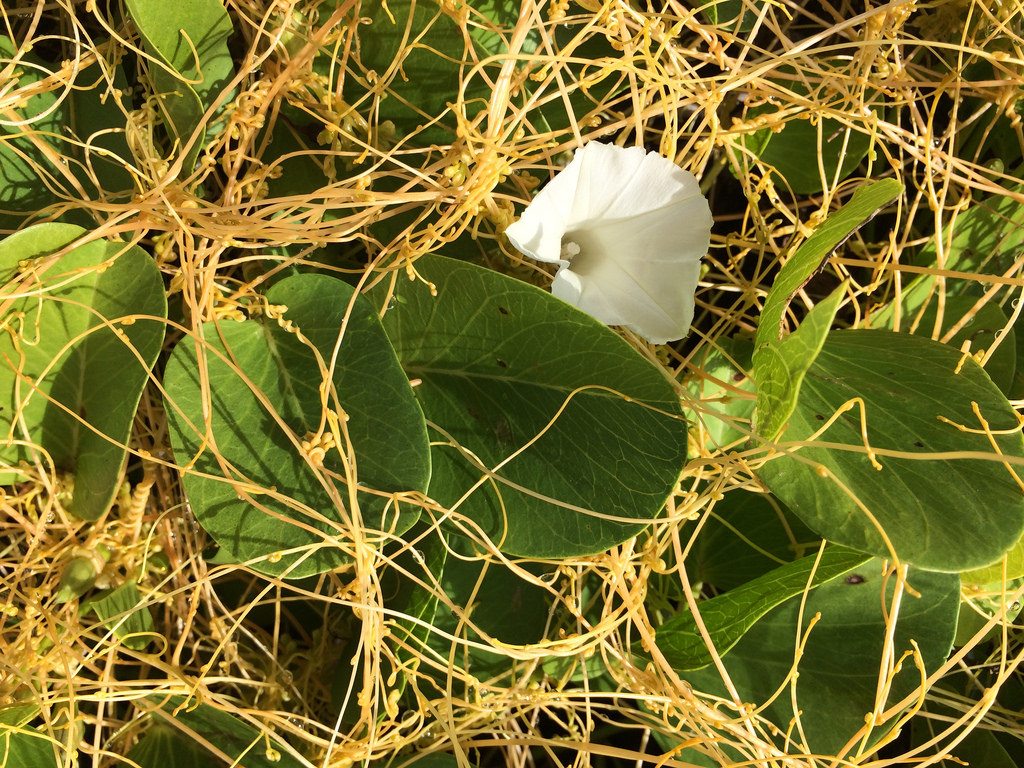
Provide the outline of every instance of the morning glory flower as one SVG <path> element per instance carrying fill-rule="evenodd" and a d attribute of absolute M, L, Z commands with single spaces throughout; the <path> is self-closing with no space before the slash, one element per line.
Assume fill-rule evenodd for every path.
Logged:
<path fill-rule="evenodd" d="M 538 193 L 519 219 L 505 230 L 509 241 L 522 253 L 534 259 L 559 265 L 551 287 L 553 294 L 608 325 L 622 325 L 655 344 L 683 338 L 688 332 L 694 315 L 694 296 L 699 276 L 701 259 L 708 251 L 713 218 L 694 176 L 664 157 L 639 147 L 625 148 L 593 141 L 576 151 L 572 161 Z"/>

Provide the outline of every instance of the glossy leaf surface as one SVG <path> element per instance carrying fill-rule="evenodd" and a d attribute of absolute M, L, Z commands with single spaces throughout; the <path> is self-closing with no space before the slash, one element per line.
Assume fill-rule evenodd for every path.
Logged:
<path fill-rule="evenodd" d="M 757 622 L 722 661 L 743 702 L 771 702 L 762 712 L 785 733 L 794 714 L 787 680 L 793 668 L 797 647 L 805 631 L 809 634 L 799 658 L 799 676 L 793 684 L 803 734 L 812 753 L 837 755 L 864 726 L 866 715 L 873 710 L 886 638 L 886 621 L 881 598 L 883 591 L 888 606 L 895 588 L 895 578 L 883 579 L 881 560 L 872 560 L 845 576 L 824 584 L 811 591 L 801 615 L 801 597 L 794 597 Z M 909 583 L 922 597 L 905 596 L 900 603 L 892 650 L 894 660 L 915 647 L 920 650 L 925 669 L 930 672 L 945 660 L 951 648 L 959 603 L 959 579 L 956 575 L 911 571 Z M 886 703 L 890 707 L 909 694 L 920 682 L 920 673 L 908 659 L 892 683 Z M 697 689 L 726 696 L 719 673 L 712 667 L 686 673 L 686 679 Z M 872 739 L 886 733 L 888 724 L 872 730 Z M 820 618 L 808 632 L 810 619 L 820 613 Z"/>
<path fill-rule="evenodd" d="M 748 630 L 770 610 L 802 592 L 839 576 L 865 563 L 870 556 L 840 547 L 828 547 L 820 558 L 810 555 L 778 567 L 766 574 L 711 599 L 698 604 L 702 621 L 718 654 L 724 657 Z M 713 663 L 713 657 L 693 615 L 686 611 L 661 625 L 657 630 L 658 647 L 671 666 L 678 671 L 699 669 Z"/>
<path fill-rule="evenodd" d="M 882 331 L 858 330 L 832 333 L 809 371 L 783 440 L 794 451 L 767 463 L 758 477 L 811 528 L 830 541 L 882 556 L 890 555 L 886 538 L 902 561 L 945 572 L 982 567 L 1000 558 L 1018 539 L 1024 526 L 1024 501 L 1017 481 L 1003 464 L 974 409 L 986 421 L 999 452 L 1010 457 L 1024 456 L 1024 444 L 1013 408 L 980 367 L 954 349 L 928 339 Z M 849 403 L 834 422 L 809 445 L 801 445 Z M 862 429 L 881 469 L 871 462 Z"/>
<path fill-rule="evenodd" d="M 423 281 L 396 280 L 392 297 L 383 284 L 370 295 L 376 305 L 389 307 L 382 320 L 409 377 L 421 381 L 415 392 L 430 426 L 434 471 L 429 494 L 472 520 L 506 553 L 535 557 L 561 557 L 599 552 L 636 534 L 659 514 L 680 473 L 686 456 L 686 427 L 675 392 L 664 376 L 621 338 L 595 320 L 537 288 L 483 268 L 428 255 L 415 261 L 418 273 L 436 287 L 436 297 Z"/>
<path fill-rule="evenodd" d="M 145 701 L 143 707 L 152 721 L 149 731 L 130 753 L 143 768 L 169 766 L 191 768 L 195 766 L 245 766 L 249 768 L 299 768 L 304 764 L 285 745 L 268 739 L 265 733 L 228 712 L 211 705 L 187 700 L 184 696 L 167 696 L 151 695 Z"/>
<path fill-rule="evenodd" d="M 902 184 L 889 178 L 858 189 L 848 203 L 828 217 L 785 263 L 769 294 L 758 325 L 753 356 L 754 376 L 759 388 L 754 418 L 757 434 L 768 439 L 774 438 L 785 424 L 795 405 L 804 376 L 820 350 L 843 294 L 842 288 L 816 305 L 797 329 L 787 336 L 785 332 L 786 311 L 797 293 L 821 267 L 822 262 L 880 209 L 902 191 Z"/>
<path fill-rule="evenodd" d="M 124 463 L 127 441 L 139 400 L 164 339 L 166 307 L 162 278 L 153 259 L 139 247 L 98 239 L 70 248 L 86 231 L 70 224 L 39 224 L 0 241 L 0 299 L 11 322 L 0 338 L 0 427 L 6 446 L 0 439 L 0 460 L 8 467 L 0 476 L 9 480 L 19 476 L 18 463 L 50 465 L 74 479 L 69 508 L 77 516 L 94 521 L 111 505 Z"/>
<path fill-rule="evenodd" d="M 254 561 L 256 569 L 295 578 L 330 569 L 347 560 L 350 537 L 385 530 L 400 534 L 414 524 L 418 510 L 397 500 L 391 495 L 425 490 L 431 472 L 423 415 L 372 308 L 343 281 L 320 275 L 301 275 L 278 282 L 268 293 L 268 302 L 287 307 L 282 324 L 273 319 L 203 324 L 203 346 L 188 337 L 176 346 L 164 374 L 172 445 L 178 462 L 185 467 L 185 489 L 201 525 L 236 558 Z M 333 437 L 340 449 L 321 444 L 323 461 L 301 447 L 305 439 L 315 448 L 317 431 L 325 441 Z M 341 419 L 332 432 L 331 419 Z M 351 503 L 358 501 L 358 517 Z"/>

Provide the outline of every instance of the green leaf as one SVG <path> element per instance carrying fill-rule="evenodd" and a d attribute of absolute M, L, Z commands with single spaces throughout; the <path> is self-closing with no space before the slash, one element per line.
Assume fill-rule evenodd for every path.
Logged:
<path fill-rule="evenodd" d="M 819 194 L 823 189 L 823 177 L 817 161 L 821 161 L 825 180 L 830 187 L 849 176 L 867 155 L 872 139 L 866 132 L 857 131 L 832 118 L 821 118 L 812 123 L 809 115 L 786 120 L 783 128 L 777 133 L 770 132 L 769 140 L 759 156 L 760 161 L 773 169 L 777 182 L 780 178 L 796 195 Z"/>
<path fill-rule="evenodd" d="M 461 9 L 453 8 L 453 16 L 446 12 L 447 6 L 410 0 L 391 0 L 362 6 L 365 22 L 359 26 L 358 62 L 365 73 L 375 73 L 366 97 L 346 92 L 347 100 L 362 103 L 360 110 L 366 112 L 372 97 L 380 121 L 391 120 L 403 138 L 415 134 L 414 145 L 450 144 L 456 139 L 456 111 L 471 121 L 491 106 L 504 58 L 509 55 L 508 41 L 514 38 L 521 6 L 501 0 L 484 0 L 470 4 L 467 24 L 455 18 Z M 626 80 L 604 64 L 620 57 L 604 35 L 595 33 L 587 19 L 567 17 L 562 21 L 546 36 L 534 27 L 527 31 L 517 51 L 517 66 L 531 63 L 529 57 L 546 45 L 542 53 L 558 63 L 534 74 L 542 74 L 540 81 L 526 78 L 511 101 L 530 106 L 525 119 L 536 124 L 537 129 L 556 131 L 581 122 Z M 376 101 L 382 83 L 387 83 L 383 97 Z"/>
<path fill-rule="evenodd" d="M 534 581 L 536 576 L 548 571 L 534 564 L 520 564 L 515 570 L 474 552 L 467 542 L 456 536 L 447 541 L 421 523 L 405 537 L 415 541 L 413 557 L 407 548 L 381 574 L 381 593 L 391 629 L 385 642 L 393 647 L 387 656 L 395 655 L 401 662 L 377 691 L 377 710 L 383 717 L 384 697 L 395 690 L 404 691 L 408 682 L 424 692 L 406 698 L 415 703 L 426 692 L 449 684 L 448 661 L 478 679 L 492 679 L 507 673 L 518 662 L 503 653 L 483 649 L 492 642 L 524 646 L 542 640 L 551 609 L 550 594 Z M 341 723 L 350 729 L 365 714 L 355 700 L 365 684 L 364 650 L 357 628 L 341 653 L 332 684 L 332 706 L 341 712 Z M 369 673 L 378 679 L 388 674 L 378 668 Z M 455 687 L 466 694 L 461 682 Z"/>
<path fill-rule="evenodd" d="M 785 436 L 784 454 L 764 465 L 758 476 L 780 500 L 823 537 L 834 542 L 882 556 L 890 556 L 886 538 L 902 561 L 947 573 L 985 566 L 1002 557 L 1020 536 L 1024 525 L 1024 495 L 985 434 L 973 409 L 973 403 L 990 426 L 999 453 L 1011 457 L 1024 456 L 1024 446 L 1016 413 L 977 363 L 953 349 L 928 339 L 883 331 L 857 330 L 833 332 L 809 371 Z M 851 405 L 814 441 L 803 444 L 847 404 Z M 874 467 L 861 435 L 862 424 L 881 469 Z M 867 513 L 885 533 L 884 539 Z"/>
<path fill-rule="evenodd" d="M 933 763 L 938 768 L 963 768 L 963 766 L 984 766 L 984 768 L 1019 768 L 1019 764 L 1010 757 L 993 732 L 981 726 L 975 728 L 951 750 L 947 752 L 953 758 Z M 939 717 L 918 716 L 912 720 L 911 741 L 915 747 L 930 741 L 936 737 L 940 737 L 940 745 L 948 744 L 951 737 L 949 730 L 952 722 L 961 717 L 962 713 L 950 708 L 930 704 L 928 709 L 942 713 Z M 930 749 L 922 754 L 929 755 L 941 750 L 943 746 L 934 746 Z M 953 734 L 960 734 L 963 726 L 953 729 Z"/>
<path fill-rule="evenodd" d="M 707 436 L 705 443 L 708 451 L 716 451 L 749 439 L 751 431 L 750 423 L 755 405 L 755 386 L 750 374 L 753 339 L 738 337 L 717 339 L 716 346 L 705 346 L 697 354 L 702 356 L 694 362 L 688 388 L 694 399 L 687 412 L 691 422 L 698 423 Z"/>
<path fill-rule="evenodd" d="M 772 609 L 791 598 L 860 566 L 869 560 L 870 556 L 855 551 L 833 546 L 825 549 L 819 561 L 817 555 L 810 555 L 778 567 L 764 575 L 714 598 L 699 603 L 700 617 L 718 654 L 724 657 L 751 627 Z M 657 628 L 657 646 L 672 668 L 678 671 L 699 669 L 713 663 L 714 658 L 691 613 L 680 613 Z"/>
<path fill-rule="evenodd" d="M 210 768 L 210 752 L 178 731 L 172 726 L 164 722 L 156 722 L 146 732 L 127 754 L 127 759 L 133 761 L 141 768 Z"/>
<path fill-rule="evenodd" d="M 149 52 L 179 76 L 174 80 L 185 84 L 198 95 L 204 107 L 211 106 L 234 74 L 234 67 L 227 42 L 233 30 L 230 18 L 220 0 L 179 0 L 173 4 L 154 0 L 126 0 L 126 7 Z M 155 71 L 168 71 L 160 67 L 154 67 Z"/>
<path fill-rule="evenodd" d="M 522 96 L 526 119 L 535 125 L 537 132 L 546 131 L 556 133 L 574 126 L 582 126 L 615 103 L 614 94 L 622 93 L 625 98 L 629 90 L 629 76 L 615 65 L 621 56 L 607 36 L 591 25 L 592 15 L 569 15 L 554 27 L 547 41 L 536 28 L 528 34 L 521 53 L 529 55 L 541 48 L 544 56 L 550 56 L 553 63 L 551 67 L 542 67 L 523 83 Z M 518 12 L 514 3 L 505 5 Z M 511 19 L 510 28 L 515 27 L 515 19 Z M 500 5 L 503 0 L 493 0 Z"/>
<path fill-rule="evenodd" d="M 963 597 L 954 644 L 958 646 L 967 645 L 972 639 L 992 618 L 999 617 L 999 623 L 992 625 L 982 637 L 980 643 L 995 638 L 1001 634 L 1001 622 L 1011 625 L 1021 612 L 1021 602 L 1012 598 L 1024 583 L 1023 578 L 1011 579 L 1003 583 L 1001 573 L 996 582 L 984 584 L 966 582 L 962 573 L 961 580 L 963 584 Z"/>
<path fill-rule="evenodd" d="M 416 521 L 418 509 L 390 495 L 425 490 L 431 472 L 425 423 L 408 382 L 371 306 L 346 283 L 323 275 L 304 274 L 275 283 L 266 296 L 271 305 L 285 305 L 284 322 L 291 330 L 274 320 L 207 323 L 200 328 L 202 369 L 193 337 L 176 345 L 164 373 L 171 443 L 178 463 L 185 468 L 184 483 L 192 508 L 203 527 L 238 560 L 258 560 L 252 566 L 261 572 L 297 578 L 328 570 L 349 559 L 347 544 L 355 527 L 401 534 Z M 354 450 L 355 466 L 349 466 L 335 447 L 326 452 L 322 469 L 315 467 L 300 449 L 300 443 L 323 427 L 325 438 L 332 435 L 325 405 L 342 420 Z M 349 480 L 358 482 L 359 517 L 352 508 Z M 320 388 L 325 376 L 331 385 L 322 397 Z M 347 456 L 344 435 L 336 438 Z M 204 425 L 204 411 L 210 414 L 209 430 Z"/>
<path fill-rule="evenodd" d="M 1004 557 L 990 565 L 981 568 L 962 571 L 961 577 L 965 584 L 977 585 L 982 584 L 990 584 L 1001 582 L 1004 577 L 1004 566 L 1006 579 L 1013 579 L 1024 577 L 1024 534 L 1023 534 L 1006 553 Z"/>
<path fill-rule="evenodd" d="M 178 0 L 172 3 L 161 0 L 125 0 L 126 8 L 141 36 L 147 53 L 158 61 L 150 62 L 150 75 L 156 93 L 162 94 L 162 104 L 170 118 L 169 128 L 179 143 L 179 150 L 196 135 L 184 162 L 186 173 L 190 171 L 202 147 L 206 130 L 202 120 L 203 114 L 215 102 L 234 75 L 234 68 L 227 42 L 233 31 L 230 18 L 220 0 Z"/>
<path fill-rule="evenodd" d="M 455 121 L 448 107 L 459 96 L 461 71 L 476 64 L 473 47 L 454 19 L 446 14 L 441 5 L 410 0 L 389 0 L 389 3 L 370 3 L 362 9 L 368 23 L 360 24 L 358 58 L 363 71 L 375 73 L 374 86 L 386 85 L 386 90 L 379 103 L 379 121 L 391 120 L 403 136 L 418 132 L 417 144 L 450 143 L 454 138 Z M 464 96 L 470 103 L 465 106 L 470 118 L 488 105 L 484 94 L 471 92 Z"/>
<path fill-rule="evenodd" d="M 686 429 L 677 395 L 662 373 L 616 334 L 592 318 L 539 289 L 481 267 L 427 255 L 414 262 L 419 275 L 436 286 L 437 296 L 421 281 L 398 280 L 383 322 L 408 375 L 422 382 L 415 390 L 432 431 L 434 473 L 429 490 L 431 497 L 471 519 L 503 552 L 537 558 L 555 558 L 595 553 L 628 539 L 657 517 L 679 477 L 686 455 Z M 379 307 L 389 303 L 387 285 L 380 285 L 369 295 Z"/>
<path fill-rule="evenodd" d="M 944 243 L 942 266 L 944 270 L 970 275 L 1005 275 L 1012 272 L 1019 253 L 1024 246 L 1024 210 L 1015 197 L 994 195 L 977 202 L 951 220 L 940 235 L 930 239 L 913 258 L 917 265 L 930 268 L 939 267 L 935 241 Z M 940 306 L 943 314 L 940 330 L 944 332 L 964 317 L 980 299 L 982 282 L 968 278 L 925 274 L 916 278 L 903 288 L 899 301 L 892 301 L 866 317 L 864 324 L 874 328 L 901 329 L 924 335 L 933 335 Z M 969 322 L 949 343 L 958 349 L 965 339 L 972 341 L 972 352 L 988 349 L 995 340 L 994 333 L 1006 327 L 1014 293 L 1007 291 L 996 300 L 989 300 L 974 313 Z M 1024 346 L 1024 334 L 1011 327 L 997 350 L 986 364 L 986 370 L 1001 389 L 1015 397 L 1024 394 L 1024 377 L 1017 371 L 1016 360 L 1021 357 Z M 1010 190 L 1019 194 L 1024 186 L 1016 185 Z"/>
<path fill-rule="evenodd" d="M 109 67 L 111 86 L 94 87 L 99 64 L 82 65 L 72 86 L 65 91 L 62 86 L 54 85 L 29 97 L 23 104 L 14 106 L 10 113 L 25 122 L 0 125 L 0 217 L 0 228 L 15 230 L 56 201 L 84 207 L 102 190 L 107 198 L 133 188 L 132 178 L 124 167 L 131 155 L 124 136 L 125 116 L 121 102 L 127 102 L 128 84 L 119 64 Z M 24 88 L 39 84 L 54 70 L 61 69 L 26 51 L 18 53 L 18 46 L 8 37 L 0 35 L 0 60 L 18 58 L 19 64 L 11 71 L 8 89 Z"/>
<path fill-rule="evenodd" d="M 66 751 L 62 745 L 56 744 L 41 733 L 31 728 L 13 729 L 0 725 L 0 754 L 5 765 L 21 768 L 62 768 L 66 763 Z"/>
<path fill-rule="evenodd" d="M 793 95 L 781 106 L 771 103 L 754 106 L 746 110 L 745 118 L 748 122 L 757 119 L 767 126 L 744 137 L 744 144 L 765 165 L 771 168 L 775 183 L 785 185 L 796 195 L 818 194 L 827 186 L 831 188 L 854 171 L 866 156 L 872 144 L 871 121 L 858 114 L 845 122 L 825 116 L 820 109 L 814 107 L 792 114 Z M 811 94 L 802 74 L 797 74 L 792 66 L 782 65 L 775 68 L 775 75 L 779 77 L 776 87 L 795 95 L 795 101 L 814 104 L 818 97 Z M 744 26 L 753 23 L 757 13 L 735 0 L 721 0 L 712 7 L 712 12 L 721 8 L 735 17 L 737 12 L 745 10 L 740 24 Z M 848 65 L 846 61 L 832 61 L 843 72 Z M 862 131 L 849 126 L 858 119 L 862 121 Z"/>
<path fill-rule="evenodd" d="M 821 541 L 796 516 L 768 494 L 753 493 L 733 489 L 710 509 L 710 516 L 701 527 L 692 553 L 686 557 L 687 569 L 696 580 L 713 586 L 720 591 L 731 590 L 767 573 L 777 566 L 794 560 L 816 550 Z"/>
<path fill-rule="evenodd" d="M 21 705 L 11 705 L 0 709 L 0 726 L 10 726 L 14 728 L 20 728 L 26 725 L 40 713 L 40 707 L 36 704 L 23 704 Z"/>
<path fill-rule="evenodd" d="M 1024 246 L 1024 207 L 1011 195 L 992 195 L 983 200 L 973 202 L 971 206 L 951 219 L 940 235 L 930 238 L 914 257 L 917 266 L 934 268 L 939 266 L 936 241 L 943 243 L 942 268 L 953 272 L 1004 275 L 1012 269 L 1020 249 Z M 919 314 L 943 294 L 947 297 L 968 293 L 977 288 L 977 282 L 966 278 L 932 275 L 921 275 L 904 287 L 899 302 L 891 302 L 869 316 L 871 328 L 916 328 L 920 322 Z M 1010 191 L 1020 194 L 1024 185 L 1016 185 Z"/>
<path fill-rule="evenodd" d="M 149 607 L 143 604 L 142 597 L 135 582 L 129 581 L 119 587 L 91 598 L 81 606 L 82 613 L 92 609 L 108 629 L 113 630 L 115 636 L 122 640 L 125 646 L 131 649 L 140 651 L 145 649 L 154 639 L 154 622 Z"/>
<path fill-rule="evenodd" d="M 866 714 L 873 711 L 887 630 L 881 595 L 884 591 L 888 611 L 897 579 L 883 577 L 881 560 L 873 560 L 845 578 L 835 579 L 812 590 L 801 615 L 801 596 L 794 597 L 767 615 L 745 634 L 722 662 L 742 701 L 758 705 L 773 699 L 761 712 L 786 733 L 793 717 L 788 679 L 798 659 L 795 695 L 807 748 L 814 754 L 835 755 L 864 727 Z M 955 575 L 911 570 L 908 581 L 920 598 L 905 593 L 900 603 L 891 654 L 892 662 L 899 662 L 904 653 L 918 647 L 926 672 L 931 673 L 946 660 L 952 644 L 959 604 L 960 579 Z M 890 707 L 912 692 L 921 683 L 921 673 L 908 657 L 893 681 L 886 703 Z M 696 689 L 730 698 L 716 669 L 710 667 L 687 673 L 686 680 Z M 872 740 L 880 736 L 893 721 L 872 730 Z M 805 632 L 809 636 L 798 657 L 796 649 Z M 820 619 L 810 628 L 811 619 L 820 613 Z M 800 742 L 799 733 L 793 729 L 793 738 Z M 798 745 L 790 750 L 803 751 Z"/>
<path fill-rule="evenodd" d="M 424 637 L 426 633 L 421 622 L 429 624 L 432 620 L 438 601 L 438 594 L 430 586 L 444 571 L 448 550 L 438 533 L 427 530 L 425 525 L 421 524 L 406 534 L 399 553 L 394 558 L 391 565 L 379 575 L 382 600 L 388 610 L 402 615 L 396 619 L 404 636 Z"/>
<path fill-rule="evenodd" d="M 396 658 L 393 677 L 389 676 L 387 686 L 377 688 L 376 704 L 379 719 L 383 718 L 386 708 L 383 699 L 394 691 L 403 692 L 411 680 L 416 681 L 421 674 L 410 676 L 409 671 L 428 670 L 420 664 L 432 632 L 438 601 L 438 593 L 433 587 L 443 571 L 447 556 L 447 547 L 435 530 L 429 530 L 427 524 L 420 522 L 403 536 L 403 541 L 390 548 L 391 554 L 399 547 L 397 554 L 389 555 L 388 564 L 374 568 L 380 580 L 380 591 L 389 628 L 385 642 L 390 648 L 383 658 Z M 339 722 L 348 729 L 354 726 L 365 713 L 356 702 L 365 683 L 365 657 L 357 628 L 353 628 L 335 669 L 331 687 L 331 706 L 341 713 Z M 372 673 L 378 678 L 386 674 L 385 669 L 379 668 Z"/>
<path fill-rule="evenodd" d="M 406 533 L 399 552 L 382 571 L 378 569 L 382 601 L 394 623 L 387 642 L 394 645 L 393 653 L 400 662 L 399 668 L 406 665 L 414 668 L 418 667 L 421 651 L 431 634 L 431 628 L 439 602 L 439 595 L 433 585 L 444 572 L 448 554 L 447 545 L 436 531 L 428 530 L 425 524 L 421 523 Z M 344 680 L 346 690 L 348 679 L 353 675 L 354 667 L 341 671 L 337 682 Z M 401 674 L 397 686 L 400 691 L 405 689 L 407 678 Z"/>
<path fill-rule="evenodd" d="M 263 140 L 270 141 L 263 156 L 275 158 L 281 169 L 281 173 L 266 180 L 271 197 L 311 196 L 313 192 L 330 183 L 324 165 L 335 161 L 334 156 L 321 154 L 323 150 L 301 132 L 303 118 L 309 119 L 303 112 L 286 103 L 282 107 L 280 119 L 264 127 Z M 291 246 L 284 246 L 277 248 L 282 255 L 301 252 L 305 258 L 309 245 L 301 241 Z M 325 218 L 333 214 L 328 208 L 324 212 Z"/>
<path fill-rule="evenodd" d="M 485 555 L 475 555 L 467 543 L 454 536 L 449 543 L 458 556 L 448 558 L 440 583 L 449 605 L 441 604 L 432 622 L 434 630 L 428 638 L 429 645 L 445 660 L 452 656 L 452 636 L 480 644 L 489 644 L 475 629 L 476 628 L 503 645 L 526 646 L 543 640 L 551 609 L 551 594 L 535 581 L 550 570 L 536 564 L 518 563 L 515 570 Z M 487 679 L 500 675 L 518 663 L 507 655 L 457 643 L 453 661 L 478 679 Z"/>
<path fill-rule="evenodd" d="M 97 575 L 97 566 L 93 558 L 86 556 L 80 556 L 72 559 L 64 568 L 57 590 L 54 594 L 53 600 L 58 605 L 80 597 L 93 587 Z"/>
<path fill-rule="evenodd" d="M 57 102 L 57 95 L 50 91 L 42 91 L 31 96 L 14 113 L 23 120 L 30 119 L 29 123 L 18 126 L 0 125 L 0 211 L 0 226 L 13 229 L 19 226 L 24 217 L 7 212 L 29 214 L 41 210 L 56 200 L 50 177 L 54 170 L 43 153 L 35 146 L 32 139 L 33 134 L 59 135 L 63 114 Z M 6 88 L 23 88 L 34 85 L 47 76 L 48 69 L 39 58 L 28 52 L 23 52 L 19 58 L 21 64 L 9 71 L 5 69 Z M 0 36 L 0 60 L 12 60 L 18 55 L 18 47 L 12 39 L 6 36 Z"/>
<path fill-rule="evenodd" d="M 758 398 L 754 418 L 757 433 L 767 439 L 775 438 L 792 412 L 804 375 L 820 349 L 842 297 L 842 290 L 838 289 L 827 299 L 818 303 L 805 319 L 806 330 L 799 329 L 791 335 L 796 340 L 790 341 L 784 335 L 785 316 L 791 301 L 821 266 L 824 260 L 885 205 L 902 192 L 903 186 L 895 180 L 887 179 L 859 188 L 848 203 L 828 217 L 785 263 L 766 300 L 757 331 L 753 356 L 753 375 L 758 384 Z"/>
<path fill-rule="evenodd" d="M 950 220 L 944 229 L 940 240 L 943 244 L 943 266 L 961 272 L 975 272 L 983 274 L 1004 274 L 1013 268 L 1016 256 L 1024 245 L 1024 214 L 1017 199 L 1009 195 L 993 195 L 978 201 Z M 938 261 L 936 238 L 930 238 L 915 256 L 915 263 L 924 266 L 936 265 Z M 1019 195 L 1024 189 L 1024 185 L 1018 183 L 1006 191 Z M 924 276 L 925 281 L 934 282 L 937 276 Z"/>
<path fill-rule="evenodd" d="M 795 408 L 801 385 L 808 369 L 821 350 L 846 289 L 844 283 L 827 298 L 817 303 L 792 333 L 778 341 L 773 340 L 756 348 L 753 354 L 754 374 L 757 381 L 757 395 L 754 414 L 754 422 L 759 435 L 770 439 L 781 431 Z"/>
<path fill-rule="evenodd" d="M 945 298 L 941 324 L 937 323 L 938 302 L 928 304 L 918 317 L 919 321 L 913 331 L 917 335 L 931 337 L 936 330 L 943 335 L 951 328 L 965 319 L 963 327 L 944 343 L 959 351 L 966 340 L 971 342 L 970 351 L 974 354 L 988 350 L 996 340 L 996 334 L 1005 334 L 996 350 L 985 364 L 985 371 L 996 385 L 1005 393 L 1010 389 L 1016 367 L 1017 353 L 1016 332 L 1001 307 L 995 303 L 986 303 L 975 309 L 977 298 L 965 295 L 952 295 Z"/>
<path fill-rule="evenodd" d="M 743 0 L 715 0 L 711 3 L 703 3 L 698 0 L 689 0 L 689 6 L 701 9 L 706 16 L 709 23 L 713 25 L 731 27 L 732 34 L 742 35 L 750 32 L 759 18 L 760 8 L 770 4 L 770 0 L 759 0 L 751 4 L 749 12 Z"/>
<path fill-rule="evenodd" d="M 198 704 L 179 695 L 165 696 L 152 695 L 145 698 L 143 708 L 149 715 L 154 724 L 130 754 L 134 760 L 137 753 L 141 759 L 137 760 L 143 768 L 161 768 L 165 766 L 202 766 L 219 765 L 244 766 L 248 768 L 301 768 L 304 764 L 283 744 L 268 738 L 266 731 L 259 730 L 231 714 L 208 704 Z M 217 757 L 217 763 L 210 763 L 211 754 Z M 146 743 L 152 732 L 154 743 Z"/>
<path fill-rule="evenodd" d="M 765 302 L 756 336 L 757 347 L 784 338 L 785 313 L 796 294 L 821 267 L 824 260 L 837 249 L 860 227 L 876 215 L 879 210 L 902 192 L 903 186 L 897 180 L 885 179 L 858 188 L 848 202 L 825 219 L 812 234 L 787 260 L 776 280 Z"/>
<path fill-rule="evenodd" d="M 53 256 L 88 233 L 72 224 L 38 224 L 0 241 L 0 300 L 6 307 L 7 326 L 0 339 L 0 390 L 3 394 L 0 424 L 8 445 L 0 444 L 0 461 L 13 469 L 19 462 L 48 464 L 73 476 L 73 494 L 68 509 L 81 518 L 95 520 L 111 505 L 126 455 L 125 447 L 143 388 L 162 345 L 166 307 L 163 283 L 157 264 L 139 247 L 97 239 L 73 248 L 57 258 Z M 18 473 L 7 472 L 2 478 L 9 482 Z"/>
<path fill-rule="evenodd" d="M 122 67 L 118 64 L 110 68 L 110 86 L 74 89 L 70 96 L 70 122 L 74 133 L 84 144 L 83 148 L 66 140 L 60 147 L 61 153 L 79 157 L 88 170 L 76 174 L 89 180 L 88 186 L 107 195 L 132 192 L 134 188 L 133 177 L 125 166 L 134 159 L 125 135 L 126 112 L 131 109 L 131 87 Z M 87 69 L 79 76 L 84 80 L 96 77 L 96 73 Z"/>

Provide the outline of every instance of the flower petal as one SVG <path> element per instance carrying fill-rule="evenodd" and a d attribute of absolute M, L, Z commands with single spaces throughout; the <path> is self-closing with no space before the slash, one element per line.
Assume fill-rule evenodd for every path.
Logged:
<path fill-rule="evenodd" d="M 532 258 L 561 265 L 552 284 L 552 293 L 609 325 L 624 325 L 655 344 L 685 337 L 694 315 L 694 296 L 700 272 L 700 259 L 707 253 L 713 219 L 695 177 L 659 155 L 637 147 L 627 149 L 593 141 L 577 151 L 571 163 L 541 191 L 516 223 L 505 231 L 513 245 Z"/>
<path fill-rule="evenodd" d="M 653 343 L 662 343 L 686 336 L 694 314 L 694 296 L 700 272 L 700 261 L 708 248 L 711 218 L 706 201 L 700 197 L 627 219 L 589 223 L 582 228 L 566 233 L 566 238 L 579 245 L 580 253 L 560 269 L 552 285 L 552 293 L 607 324 L 625 326 Z"/>
<path fill-rule="evenodd" d="M 684 198 L 701 196 L 698 184 L 693 174 L 683 170 L 667 159 L 655 153 L 648 153 L 642 147 L 623 148 L 598 142 L 591 142 L 576 153 L 573 163 L 579 162 L 576 187 L 568 220 L 568 228 L 589 220 L 608 217 L 625 218 L 658 208 Z"/>
<path fill-rule="evenodd" d="M 518 220 L 506 228 L 505 234 L 516 249 L 528 256 L 542 262 L 557 263 L 563 260 L 561 254 L 561 240 L 569 221 L 569 217 L 578 185 L 580 151 L 578 149 L 572 161 L 542 188 Z"/>

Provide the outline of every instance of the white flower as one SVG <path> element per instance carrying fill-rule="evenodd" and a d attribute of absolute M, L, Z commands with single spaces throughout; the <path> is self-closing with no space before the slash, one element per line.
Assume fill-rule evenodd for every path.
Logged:
<path fill-rule="evenodd" d="M 625 148 L 592 141 L 576 151 L 573 160 L 539 192 L 518 221 L 506 228 L 506 236 L 519 251 L 536 260 L 560 264 L 552 284 L 552 293 L 608 325 L 622 325 L 655 344 L 685 337 L 692 321 L 701 258 L 707 253 L 713 220 L 707 201 L 701 193 L 695 177 L 669 160 L 639 147 Z"/>

